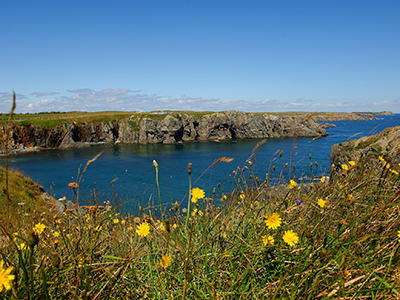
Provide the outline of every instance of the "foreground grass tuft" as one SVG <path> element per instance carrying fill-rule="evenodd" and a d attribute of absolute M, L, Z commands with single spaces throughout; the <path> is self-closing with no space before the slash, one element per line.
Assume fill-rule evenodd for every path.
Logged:
<path fill-rule="evenodd" d="M 349 299 L 383 299 L 400 297 L 400 219 L 399 162 L 381 158 L 348 163 L 335 177 L 308 184 L 298 182 L 294 179 L 289 183 L 270 188 L 268 180 L 263 181 L 252 176 L 253 161 L 248 160 L 245 166 L 238 168 L 234 175 L 235 189 L 228 194 L 206 198 L 202 190 L 192 186 L 187 208 L 177 204 L 169 211 L 158 217 L 151 209 L 139 216 L 121 215 L 108 202 L 83 210 L 71 210 L 60 214 L 47 210 L 33 212 L 26 204 L 14 206 L 10 219 L 18 218 L 18 222 L 1 223 L 0 259 L 3 263 L 0 269 L 0 296 L 5 299 L 314 299 L 336 298 Z M 10 185 L 11 194 L 17 188 Z M 11 277 L 1 277 L 7 271 Z"/>

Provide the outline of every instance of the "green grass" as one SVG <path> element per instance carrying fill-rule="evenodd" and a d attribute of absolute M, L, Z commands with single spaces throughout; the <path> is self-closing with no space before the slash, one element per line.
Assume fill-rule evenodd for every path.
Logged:
<path fill-rule="evenodd" d="M 9 218 L 20 216 L 17 222 L 0 224 L 2 244 L 0 254 L 6 265 L 13 267 L 12 289 L 0 292 L 3 299 L 147 299 L 247 299 L 365 299 L 396 299 L 400 292 L 400 264 L 399 257 L 400 203 L 398 191 L 400 166 L 398 161 L 389 161 L 390 169 L 385 162 L 369 158 L 358 162 L 347 170 L 342 170 L 328 183 L 299 184 L 291 189 L 284 183 L 272 189 L 267 180 L 253 177 L 254 156 L 233 172 L 233 192 L 226 193 L 218 187 L 210 192 L 212 197 L 199 200 L 191 205 L 190 211 L 183 210 L 178 203 L 158 219 L 160 208 L 150 207 L 137 216 L 118 214 L 118 210 L 106 203 L 91 212 L 87 210 L 80 214 L 70 211 L 60 215 L 47 210 L 33 214 L 25 205 L 14 205 L 22 196 L 16 196 Z M 265 222 L 272 213 L 277 213 L 283 221 L 276 229 L 270 229 Z M 298 240 L 292 247 L 283 240 L 284 233 L 290 230 L 298 236 Z M 9 186 L 10 194 L 22 187 L 29 191 L 35 188 L 29 183 L 21 182 Z M 136 230 L 140 224 L 148 224 L 151 232 L 146 236 L 139 235 Z M 32 226 L 39 223 L 47 226 L 39 235 L 32 234 Z M 167 266 L 161 262 L 164 255 L 171 257 L 171 265 Z M 274 244 L 263 244 L 266 236 L 274 238 Z M 324 208 L 318 205 L 319 198 L 326 201 Z M 22 242 L 29 246 L 18 250 Z M 214 163 L 227 163 L 226 158 Z M 187 186 L 192 183 L 189 173 Z"/>

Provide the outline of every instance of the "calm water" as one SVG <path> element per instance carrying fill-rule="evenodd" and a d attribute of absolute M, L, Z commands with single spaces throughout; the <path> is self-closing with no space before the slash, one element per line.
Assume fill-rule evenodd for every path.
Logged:
<path fill-rule="evenodd" d="M 38 153 L 26 154 L 9 158 L 9 166 L 20 171 L 42 185 L 45 189 L 58 198 L 63 196 L 72 197 L 72 191 L 66 186 L 70 182 L 79 181 L 78 170 L 82 171 L 88 160 L 92 159 L 98 152 L 104 152 L 96 161 L 89 165 L 81 180 L 81 204 L 92 203 L 94 191 L 99 202 L 110 200 L 116 205 L 123 202 L 125 211 L 136 212 L 139 205 L 146 207 L 149 201 L 158 203 L 158 196 L 155 181 L 155 170 L 152 163 L 155 159 L 159 165 L 159 178 L 162 202 L 169 205 L 173 202 L 182 200 L 188 189 L 187 163 L 192 162 L 192 182 L 217 159 L 221 157 L 235 158 L 231 163 L 219 162 L 201 178 L 195 186 L 203 188 L 207 194 L 211 193 L 213 186 L 217 188 L 217 193 L 221 194 L 217 187 L 218 183 L 227 191 L 233 186 L 229 175 L 239 166 L 243 167 L 246 160 L 251 154 L 253 149 L 260 140 L 239 140 L 234 142 L 201 142 L 178 145 L 117 145 L 106 147 L 100 145 L 82 149 L 50 150 Z M 256 155 L 255 175 L 263 179 L 270 170 L 271 162 L 278 158 L 279 151 L 284 151 L 284 155 L 276 165 L 278 173 L 286 162 L 296 165 L 295 174 L 297 178 L 310 174 L 310 153 L 313 162 L 318 162 L 318 170 L 314 167 L 314 175 L 325 175 L 329 170 L 330 164 L 329 157 L 331 146 L 336 143 L 380 132 L 385 128 L 400 125 L 400 114 L 379 120 L 367 121 L 347 121 L 333 122 L 337 127 L 327 129 L 329 136 L 317 139 L 306 138 L 269 140 L 258 148 Z M 288 180 L 290 168 L 286 168 L 284 175 Z M 4 158 L 0 162 L 4 165 Z"/>

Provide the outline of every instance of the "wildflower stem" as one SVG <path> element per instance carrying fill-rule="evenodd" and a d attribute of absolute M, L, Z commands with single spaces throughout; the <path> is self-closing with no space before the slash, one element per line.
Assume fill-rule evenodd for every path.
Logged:
<path fill-rule="evenodd" d="M 164 218 L 162 206 L 162 204 L 160 192 L 159 182 L 158 175 L 158 164 L 155 169 L 156 169 L 156 181 L 157 185 L 158 193 L 160 208 L 161 215 L 162 221 Z"/>
<path fill-rule="evenodd" d="M 189 180 L 189 187 L 188 204 L 187 213 L 185 225 L 185 229 L 187 229 L 189 219 L 190 215 L 191 199 L 191 188 L 192 190 L 191 181 L 191 172 L 192 171 L 188 172 Z"/>

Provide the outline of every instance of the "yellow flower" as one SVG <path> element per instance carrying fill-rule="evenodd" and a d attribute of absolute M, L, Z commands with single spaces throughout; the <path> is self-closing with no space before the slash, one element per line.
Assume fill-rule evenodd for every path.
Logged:
<path fill-rule="evenodd" d="M 244 194 L 240 194 L 240 196 L 239 196 L 241 200 L 244 200 L 245 199 L 245 195 Z"/>
<path fill-rule="evenodd" d="M 193 188 L 191 192 L 191 196 L 192 196 L 191 202 L 196 203 L 197 203 L 198 198 L 199 199 L 201 199 L 205 197 L 205 192 L 201 189 L 197 188 Z"/>
<path fill-rule="evenodd" d="M 390 169 L 390 164 L 388 162 L 386 165 L 387 170 L 388 169 Z"/>
<path fill-rule="evenodd" d="M 381 156 L 379 156 L 379 160 L 382 160 L 380 161 L 385 162 L 385 159 Z"/>
<path fill-rule="evenodd" d="M 290 180 L 289 188 L 292 189 L 298 185 L 294 180 Z"/>
<path fill-rule="evenodd" d="M 119 219 L 117 218 L 113 220 L 114 225 L 115 224 L 118 224 L 119 223 Z"/>
<path fill-rule="evenodd" d="M 399 175 L 399 173 L 397 171 L 390 169 L 391 172 L 397 175 Z"/>
<path fill-rule="evenodd" d="M 39 222 L 40 223 L 36 224 L 33 228 L 33 232 L 37 235 L 41 234 L 44 230 L 46 227 L 45 225 Z"/>
<path fill-rule="evenodd" d="M 326 203 L 327 202 L 322 199 L 318 199 L 318 204 L 322 209 L 325 205 Z"/>
<path fill-rule="evenodd" d="M 323 184 L 326 180 L 326 177 L 324 176 L 322 176 L 320 180 Z"/>
<path fill-rule="evenodd" d="M 160 261 L 160 265 L 165 269 L 169 267 L 172 263 L 172 261 L 171 256 L 166 254 L 167 255 L 163 255 Z"/>
<path fill-rule="evenodd" d="M 122 220 L 121 223 L 121 224 L 125 224 L 126 222 L 126 220 Z"/>
<path fill-rule="evenodd" d="M 265 222 L 268 228 L 271 229 L 277 229 L 281 224 L 282 220 L 278 213 L 272 213 L 272 214 L 268 216 Z"/>
<path fill-rule="evenodd" d="M 342 166 L 341 166 L 343 170 L 348 170 L 348 168 L 347 164 L 342 164 Z"/>
<path fill-rule="evenodd" d="M 223 201 L 227 199 L 227 196 L 225 195 L 223 195 L 221 200 Z"/>
<path fill-rule="evenodd" d="M 268 245 L 274 245 L 274 239 L 273 237 L 269 235 L 266 235 L 262 237 L 263 241 L 263 242 L 265 246 Z"/>
<path fill-rule="evenodd" d="M 133 230 L 133 227 L 131 226 L 126 229 L 128 230 Z"/>
<path fill-rule="evenodd" d="M 11 272 L 13 268 L 11 266 L 6 269 L 4 267 L 4 260 L 0 261 L 0 291 L 1 293 L 4 287 L 6 291 L 11 289 L 11 285 L 10 282 L 15 279 L 15 275 L 10 275 Z"/>
<path fill-rule="evenodd" d="M 201 216 L 203 216 L 203 212 L 202 211 L 198 211 L 198 215 Z"/>
<path fill-rule="evenodd" d="M 353 161 L 349 161 L 349 164 L 350 166 L 354 166 L 356 163 Z"/>
<path fill-rule="evenodd" d="M 95 229 L 97 231 L 101 231 L 102 227 L 103 226 L 97 225 Z"/>
<path fill-rule="evenodd" d="M 400 229 L 398 232 L 398 237 L 400 240 Z"/>
<path fill-rule="evenodd" d="M 353 195 L 352 194 L 348 194 L 348 200 L 351 201 L 352 201 L 353 197 Z"/>
<path fill-rule="evenodd" d="M 289 246 L 293 246 L 297 243 L 298 243 L 299 238 L 297 233 L 296 233 L 291 230 L 288 230 L 284 232 L 283 238 L 284 242 L 288 244 Z"/>
<path fill-rule="evenodd" d="M 175 229 L 179 226 L 177 224 L 173 224 L 173 228 Z"/>
<path fill-rule="evenodd" d="M 150 227 L 148 223 L 146 222 L 139 224 L 136 231 L 136 233 L 139 235 L 145 237 L 150 233 Z"/>
<path fill-rule="evenodd" d="M 59 232 L 54 232 L 53 235 L 55 238 L 59 237 L 60 233 L 59 235 Z"/>
<path fill-rule="evenodd" d="M 20 243 L 22 244 L 18 245 L 18 249 L 20 250 L 24 250 L 26 247 L 25 243 Z"/>

